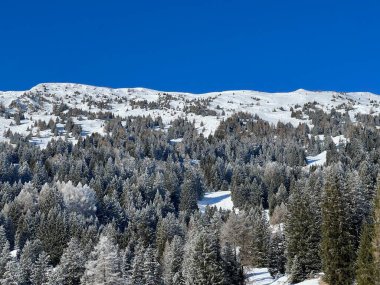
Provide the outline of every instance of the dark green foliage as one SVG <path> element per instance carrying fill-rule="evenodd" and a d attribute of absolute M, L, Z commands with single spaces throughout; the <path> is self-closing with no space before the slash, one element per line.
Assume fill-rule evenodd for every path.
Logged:
<path fill-rule="evenodd" d="M 375 285 L 375 267 L 374 262 L 372 242 L 373 232 L 373 225 L 365 223 L 361 232 L 360 244 L 358 252 L 358 256 L 356 262 L 356 281 L 358 285 Z"/>
<path fill-rule="evenodd" d="M 286 220 L 285 227 L 286 243 L 287 271 L 292 274 L 296 269 L 297 280 L 303 280 L 308 276 L 319 272 L 321 268 L 321 263 L 319 254 L 320 242 L 320 222 L 318 218 L 318 214 L 313 206 L 312 199 L 307 191 L 303 190 L 304 184 L 300 183 L 293 191 L 292 195 L 290 197 L 288 207 L 288 214 Z M 297 264 L 293 264 L 296 259 Z"/>
<path fill-rule="evenodd" d="M 198 176 L 197 178 L 194 174 L 190 172 L 186 174 L 184 182 L 181 189 L 180 200 L 179 209 L 180 211 L 191 212 L 195 210 L 199 210 L 197 204 L 198 198 L 202 197 L 204 190 L 202 186 L 199 182 Z"/>
<path fill-rule="evenodd" d="M 41 131 L 46 129 L 56 133 L 63 131 L 58 123 L 64 124 L 67 137 L 77 136 L 77 144 L 63 139 L 52 140 L 44 150 L 30 145 L 28 139 L 10 131 L 5 132 L 12 144 L 0 143 L 0 246 L 2 250 L 0 261 L 0 277 L 24 285 L 31 285 L 32 279 L 43 280 L 49 274 L 48 285 L 77 284 L 84 275 L 84 265 L 97 271 L 97 267 L 112 252 L 112 264 L 108 263 L 114 283 L 143 284 L 242 284 L 242 266 L 268 266 L 273 275 L 283 275 L 285 263 L 294 281 L 300 281 L 321 271 L 321 248 L 326 273 L 331 285 L 349 284 L 353 279 L 355 253 L 359 242 L 362 222 L 370 216 L 380 158 L 380 136 L 375 127 L 379 118 L 360 116 L 359 121 L 368 122 L 368 126 L 352 124 L 347 113 L 332 110 L 329 114 L 319 110 L 316 104 L 311 103 L 293 110 L 295 116 L 309 115 L 314 128 L 304 123 L 296 127 L 282 123 L 272 125 L 256 116 L 240 113 L 224 120 L 214 134 L 205 138 L 190 120 L 176 118 L 166 132 L 162 119 L 149 116 L 120 118 L 107 111 L 101 112 L 84 111 L 61 104 L 56 105 L 53 111 L 58 118 L 49 122 L 39 121 L 36 125 Z M 206 191 L 231 190 L 235 207 L 239 208 L 239 214 L 208 208 L 202 215 L 198 211 L 197 202 Z M 315 155 L 324 150 L 328 151 L 328 166 L 338 161 L 344 170 L 337 184 L 331 178 L 330 172 L 322 168 L 304 168 L 306 155 Z M 93 134 L 84 138 L 80 125 L 73 122 L 85 119 L 103 119 L 105 135 Z M 133 105 L 154 108 L 170 104 L 170 95 L 160 95 L 159 102 L 129 102 Z M 193 102 L 191 110 L 200 114 L 207 114 L 207 101 Z M 285 231 L 270 233 L 272 229 L 282 229 L 284 225 L 269 225 L 264 210 L 269 210 L 273 224 L 282 223 L 286 212 Z M 87 97 L 83 103 L 105 109 L 113 103 L 106 99 L 95 104 Z M 368 261 L 367 246 L 360 246 L 358 265 Z M 335 144 L 330 136 L 343 135 L 349 140 Z M 107 246 L 99 247 L 99 237 L 108 236 Z M 9 252 L 17 247 L 20 251 L 16 258 L 10 259 Z M 368 244 L 365 230 L 361 235 L 363 244 Z M 373 245 L 378 245 L 378 235 L 374 234 Z M 89 280 L 82 279 L 85 284 L 93 284 L 92 276 Z M 378 256 L 378 247 L 374 246 L 373 257 Z M 122 102 L 128 102 L 129 98 L 117 98 Z M 53 273 L 49 271 L 52 265 L 57 266 Z M 324 134 L 325 142 L 316 136 Z M 365 274 L 367 268 L 356 272 Z M 171 140 L 181 138 L 181 142 Z M 321 244 L 321 231 L 324 238 Z"/>
<path fill-rule="evenodd" d="M 57 265 L 59 261 L 64 249 L 66 245 L 69 240 L 68 229 L 68 224 L 65 215 L 65 213 L 60 211 L 59 208 L 52 208 L 48 213 L 41 216 L 41 222 L 38 229 L 37 235 L 41 242 L 44 250 L 48 254 L 53 265 Z"/>
<path fill-rule="evenodd" d="M 352 229 L 349 218 L 349 207 L 346 188 L 343 179 L 343 173 L 340 165 L 336 165 L 331 167 L 328 171 L 324 190 L 324 194 L 322 206 L 322 215 L 323 219 L 322 226 L 322 253 L 323 269 L 325 273 L 325 278 L 328 283 L 339 285 L 347 285 L 352 283 L 354 275 L 354 265 L 355 255 L 353 243 Z"/>
<path fill-rule="evenodd" d="M 375 284 L 378 285 L 380 284 L 380 176 L 378 176 L 377 181 L 376 193 L 375 198 L 374 206 L 373 219 L 373 226 L 372 247 L 372 255 L 374 259 L 374 271 L 375 269 L 374 276 Z"/>
<path fill-rule="evenodd" d="M 284 234 L 280 231 L 273 233 L 270 240 L 269 255 L 269 272 L 270 272 L 272 276 L 278 276 L 284 274 L 285 274 L 286 257 L 285 254 L 285 238 Z"/>

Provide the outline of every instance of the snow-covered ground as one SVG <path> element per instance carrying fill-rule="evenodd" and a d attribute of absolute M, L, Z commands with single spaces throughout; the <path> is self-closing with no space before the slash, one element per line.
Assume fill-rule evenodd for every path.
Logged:
<path fill-rule="evenodd" d="M 345 145 L 347 142 L 349 140 L 342 135 L 339 136 L 333 137 L 332 138 L 333 142 L 337 145 L 341 145 L 341 144 Z"/>
<path fill-rule="evenodd" d="M 225 210 L 232 210 L 233 208 L 233 204 L 231 198 L 231 192 L 229 191 L 219 191 L 217 192 L 208 192 L 204 195 L 203 199 L 198 202 L 198 205 L 199 209 L 202 213 L 204 212 L 207 205 L 212 206 L 216 206 L 218 209 L 221 208 Z"/>
<path fill-rule="evenodd" d="M 326 162 L 326 151 L 323 151 L 323 152 L 315 156 L 307 156 L 307 163 L 309 167 L 314 166 L 323 166 Z"/>
<path fill-rule="evenodd" d="M 15 132 L 27 135 L 36 120 L 43 120 L 47 122 L 51 118 L 56 119 L 52 113 L 54 104 L 66 103 L 69 107 L 91 112 L 106 111 L 122 117 L 142 115 L 156 117 L 161 116 L 164 124 L 168 125 L 176 118 L 185 117 L 194 122 L 199 132 L 207 136 L 215 131 L 221 121 L 238 112 L 246 112 L 257 115 L 268 122 L 275 124 L 280 121 L 286 123 L 290 123 L 297 127 L 299 123 L 306 123 L 312 128 L 311 122 L 305 113 L 301 118 L 292 117 L 291 109 L 301 111 L 304 104 L 317 102 L 315 107 L 328 111 L 333 108 L 338 112 L 345 112 L 348 108 L 350 117 L 354 122 L 356 113 L 365 113 L 380 114 L 379 97 L 375 94 L 363 92 L 345 93 L 326 91 L 308 91 L 301 89 L 292 92 L 280 93 L 270 93 L 246 90 L 216 92 L 201 94 L 195 94 L 175 92 L 165 92 L 142 88 L 126 88 L 116 89 L 68 83 L 47 83 L 38 85 L 27 91 L 16 91 L 0 92 L 0 103 L 13 113 L 22 108 L 27 118 L 18 126 L 12 125 L 13 119 L 0 118 L 0 140 L 4 140 L 3 134 L 8 128 Z M 102 133 L 102 121 L 95 120 L 91 121 L 85 118 L 79 122 L 77 117 L 73 119 L 82 125 L 84 135 L 96 132 Z M 205 116 L 185 111 L 188 107 L 197 103 L 201 98 L 204 103 L 203 108 L 214 112 L 214 114 Z M 34 139 L 42 148 L 54 136 L 50 133 L 37 136 L 36 129 L 32 129 Z M 160 102 L 160 100 L 168 103 L 157 109 L 136 105 L 135 102 Z M 100 109 L 99 105 L 89 103 L 90 101 L 100 103 L 106 102 L 107 107 Z"/>
<path fill-rule="evenodd" d="M 267 268 L 246 268 L 245 270 L 245 274 L 247 278 L 246 280 L 246 284 L 249 285 L 290 285 L 292 284 L 288 282 L 288 277 L 284 276 L 276 280 L 271 276 Z M 313 278 L 315 279 L 306 280 L 300 283 L 294 284 L 292 285 L 319 285 L 320 283 L 320 279 L 318 278 Z"/>
<path fill-rule="evenodd" d="M 267 268 L 254 268 L 246 270 L 245 274 L 247 278 L 246 280 L 246 284 L 249 285 L 267 285 L 271 284 L 275 281 L 269 273 Z"/>

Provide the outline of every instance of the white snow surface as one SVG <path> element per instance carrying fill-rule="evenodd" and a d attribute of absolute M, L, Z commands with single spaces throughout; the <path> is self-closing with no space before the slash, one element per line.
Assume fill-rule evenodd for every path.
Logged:
<path fill-rule="evenodd" d="M 349 140 L 342 135 L 339 136 L 333 137 L 332 138 L 332 139 L 335 144 L 336 145 L 338 145 L 336 146 L 343 144 L 344 146 L 347 142 Z"/>
<path fill-rule="evenodd" d="M 323 166 L 326 162 L 326 151 L 324 151 L 319 154 L 315 156 L 307 156 L 307 161 L 308 167 L 315 166 Z"/>
<path fill-rule="evenodd" d="M 320 280 L 321 279 L 317 278 L 306 280 L 302 282 L 294 284 L 291 284 L 288 280 L 288 276 L 284 276 L 279 278 L 275 280 L 270 274 L 268 270 L 268 268 L 245 268 L 246 282 L 247 285 L 318 285 L 320 284 Z"/>
<path fill-rule="evenodd" d="M 206 136 L 213 134 L 220 122 L 233 114 L 241 111 L 256 114 L 261 118 L 273 124 L 280 122 L 293 124 L 295 126 L 302 122 L 307 123 L 312 128 L 311 122 L 305 113 L 301 119 L 291 118 L 291 109 L 300 111 L 305 103 L 314 103 L 316 107 L 327 111 L 333 108 L 339 112 L 343 112 L 347 109 L 353 122 L 355 114 L 362 113 L 380 114 L 379 97 L 375 94 L 364 92 L 344 93 L 329 91 L 308 91 L 301 89 L 292 92 L 278 93 L 270 93 L 246 90 L 215 92 L 200 94 L 196 94 L 176 92 L 165 92 L 142 88 L 126 88 L 116 89 L 69 83 L 42 83 L 26 91 L 12 91 L 0 92 L 0 103 L 12 113 L 22 109 L 26 117 L 19 126 L 10 126 L 14 119 L 6 119 L 0 116 L 0 140 L 4 140 L 3 132 L 9 129 L 24 135 L 28 134 L 27 128 L 32 128 L 33 135 L 33 141 L 44 148 L 54 135 L 48 131 L 38 134 L 36 128 L 33 128 L 34 121 L 41 120 L 48 122 L 50 118 L 56 119 L 52 112 L 54 104 L 64 103 L 71 107 L 93 112 L 102 111 L 107 111 L 122 117 L 142 115 L 156 117 L 161 116 L 164 124 L 168 125 L 175 119 L 181 117 L 187 117 L 190 121 L 194 121 L 198 131 Z M 75 122 L 81 124 L 84 136 L 96 132 L 103 134 L 102 121 L 84 119 L 80 121 L 74 117 Z M 184 112 L 185 108 L 202 99 L 208 100 L 207 109 L 216 112 L 216 115 L 209 115 L 205 116 Z M 158 109 L 141 108 L 136 105 L 132 108 L 133 102 L 158 102 L 158 100 L 167 100 L 168 104 Z M 107 102 L 108 106 L 104 109 L 99 109 L 99 105 L 89 104 L 90 100 L 97 102 Z"/>
<path fill-rule="evenodd" d="M 275 281 L 271 275 L 270 274 L 267 268 L 254 268 L 250 269 L 246 269 L 245 273 L 246 277 L 246 284 L 249 285 L 267 285 L 271 284 Z"/>
<path fill-rule="evenodd" d="M 220 208 L 224 210 L 232 210 L 233 208 L 233 203 L 231 199 L 231 192 L 229 191 L 220 191 L 216 192 L 206 192 L 202 200 L 198 201 L 198 205 L 199 209 L 202 213 L 204 213 L 207 205 L 211 206 L 215 206 L 219 209 Z"/>

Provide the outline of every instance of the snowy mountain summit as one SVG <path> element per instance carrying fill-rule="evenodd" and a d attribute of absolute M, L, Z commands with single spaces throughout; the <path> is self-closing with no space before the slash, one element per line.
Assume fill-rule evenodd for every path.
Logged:
<path fill-rule="evenodd" d="M 123 118 L 131 116 L 150 116 L 154 118 L 161 117 L 163 124 L 168 125 L 176 118 L 185 118 L 194 123 L 199 132 L 206 136 L 213 134 L 221 121 L 239 112 L 245 112 L 256 115 L 260 118 L 274 124 L 279 122 L 290 123 L 295 126 L 304 123 L 312 127 L 312 123 L 307 110 L 318 109 L 328 112 L 334 110 L 341 113 L 348 113 L 351 120 L 355 121 L 357 114 L 378 114 L 380 110 L 379 105 L 379 97 L 374 94 L 365 92 L 345 93 L 326 91 L 309 91 L 301 89 L 292 92 L 282 93 L 269 93 L 246 90 L 229 91 L 195 94 L 176 92 L 165 92 L 141 88 L 125 88 L 115 89 L 68 83 L 44 83 L 36 86 L 26 91 L 14 91 L 0 92 L 0 140 L 6 139 L 6 132 L 18 133 L 23 136 L 29 135 L 30 140 L 43 146 L 53 137 L 65 135 L 75 140 L 63 127 L 56 132 L 36 126 L 37 121 L 48 123 L 52 118 L 55 122 L 61 113 L 69 113 L 75 125 L 80 125 L 80 135 L 88 135 L 95 132 L 104 134 L 104 114 L 111 114 Z"/>

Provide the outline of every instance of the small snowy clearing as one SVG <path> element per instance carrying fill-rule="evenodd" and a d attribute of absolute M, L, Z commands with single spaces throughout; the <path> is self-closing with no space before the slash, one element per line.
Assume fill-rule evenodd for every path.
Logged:
<path fill-rule="evenodd" d="M 175 143 L 179 143 L 183 141 L 183 138 L 178 138 L 176 139 L 171 139 L 170 142 Z"/>
<path fill-rule="evenodd" d="M 231 199 L 231 191 L 220 191 L 216 192 L 206 192 L 202 200 L 198 201 L 198 205 L 199 209 L 202 213 L 205 212 L 205 209 L 207 205 L 211 206 L 215 206 L 219 209 L 220 208 L 224 210 L 232 210 L 233 208 L 233 203 Z"/>
<path fill-rule="evenodd" d="M 288 277 L 286 276 L 281 277 L 276 280 L 271 276 L 268 270 L 268 268 L 245 268 L 246 282 L 247 285 L 288 285 L 292 284 L 288 282 Z M 294 284 L 295 285 L 319 285 L 320 283 L 320 279 L 318 278 L 313 278 L 315 279 L 306 280 L 302 282 Z"/>
<path fill-rule="evenodd" d="M 323 166 L 326 162 L 326 151 L 323 151 L 323 152 L 315 156 L 309 156 L 306 158 L 307 160 L 308 167 L 315 166 Z"/>
<path fill-rule="evenodd" d="M 349 140 L 342 135 L 338 135 L 340 136 L 332 137 L 332 139 L 335 144 L 336 145 L 338 146 L 343 144 L 344 146 Z"/>
<path fill-rule="evenodd" d="M 268 285 L 273 283 L 274 281 L 273 277 L 269 273 L 267 268 L 251 268 L 253 269 L 248 269 L 245 273 L 247 278 L 246 280 L 246 284 L 249 285 L 254 285 L 252 284 L 259 285 Z"/>

